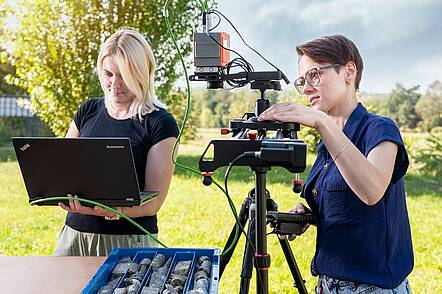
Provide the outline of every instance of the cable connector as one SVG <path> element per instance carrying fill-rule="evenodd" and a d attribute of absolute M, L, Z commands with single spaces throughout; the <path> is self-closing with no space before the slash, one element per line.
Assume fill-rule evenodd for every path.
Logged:
<path fill-rule="evenodd" d="M 207 20 L 207 13 L 205 12 L 203 12 L 202 19 L 203 31 L 204 33 L 208 33 Z"/>
<path fill-rule="evenodd" d="M 210 14 L 206 12 L 203 12 L 203 17 L 202 21 L 203 27 L 203 33 L 204 33 L 208 34 L 210 30 L 211 24 L 210 18 Z"/>
<path fill-rule="evenodd" d="M 259 158 L 260 156 L 260 152 L 258 151 L 247 151 L 243 153 L 244 157 L 250 157 Z"/>

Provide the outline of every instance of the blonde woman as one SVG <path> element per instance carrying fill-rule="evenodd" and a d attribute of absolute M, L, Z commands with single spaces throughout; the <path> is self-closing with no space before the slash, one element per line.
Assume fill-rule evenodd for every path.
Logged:
<path fill-rule="evenodd" d="M 102 45 L 97 62 L 97 70 L 105 99 L 91 99 L 81 105 L 65 137 L 130 137 L 135 165 L 140 188 L 146 191 L 159 191 L 159 197 L 142 206 L 116 208 L 133 219 L 152 234 L 157 235 L 158 231 L 156 215 L 165 201 L 174 168 L 170 156 L 175 139 L 178 135 L 178 128 L 173 116 L 165 110 L 165 106 L 155 96 L 154 77 L 156 66 L 153 53 L 145 38 L 138 31 L 128 28 L 122 28 L 112 35 Z M 78 201 L 69 201 L 69 207 L 59 202 L 59 206 L 68 212 L 65 224 L 59 235 L 53 255 L 60 256 L 70 255 L 79 256 L 105 256 L 115 247 L 151 247 L 157 245 L 150 237 L 126 221 L 99 207 L 85 207 Z"/>

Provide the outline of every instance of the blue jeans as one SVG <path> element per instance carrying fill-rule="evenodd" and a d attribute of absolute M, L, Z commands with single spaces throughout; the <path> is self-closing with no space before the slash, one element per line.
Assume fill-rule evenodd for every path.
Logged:
<path fill-rule="evenodd" d="M 380 288 L 376 286 L 364 284 L 348 281 L 331 278 L 327 276 L 321 275 L 318 280 L 318 285 L 316 289 L 316 294 L 411 294 L 412 292 L 407 279 L 406 279 L 397 287 L 393 289 L 388 289 Z"/>

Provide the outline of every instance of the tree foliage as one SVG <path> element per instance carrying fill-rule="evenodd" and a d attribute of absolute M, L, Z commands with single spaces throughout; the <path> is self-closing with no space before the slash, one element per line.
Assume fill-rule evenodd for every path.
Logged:
<path fill-rule="evenodd" d="M 177 115 L 175 116 L 177 120 L 178 126 L 181 127 L 184 119 L 184 114 L 186 110 L 186 95 L 182 91 L 178 90 L 179 91 L 171 91 L 168 96 L 168 104 L 169 106 L 168 111 Z M 187 119 L 186 123 L 186 127 L 183 131 L 181 135 L 180 140 L 185 142 L 195 138 L 197 130 L 198 124 L 198 119 L 195 114 L 194 107 L 192 104 Z"/>
<path fill-rule="evenodd" d="M 0 95 L 19 95 L 24 94 L 24 90 L 12 84 L 7 82 L 6 77 L 11 75 L 14 76 L 15 74 L 15 67 L 8 63 L 7 60 L 1 58 L 2 54 L 5 50 L 0 47 Z M 8 11 L 3 3 L 3 0 L 0 0 L 0 36 L 4 35 L 5 18 L 8 13 Z"/>
<path fill-rule="evenodd" d="M 192 92 L 192 96 L 195 107 L 196 116 L 200 118 L 198 124 L 202 127 L 224 127 L 228 126 L 229 121 L 233 119 L 242 117 L 245 112 L 253 112 L 255 99 L 257 98 L 258 93 L 244 89 L 231 91 L 225 90 L 212 90 L 200 89 Z"/>
<path fill-rule="evenodd" d="M 431 175 L 439 178 L 439 180 L 442 176 L 442 133 L 438 133 L 434 134 L 431 134 L 426 143 L 428 143 L 423 147 L 418 149 L 415 156 L 414 160 L 418 163 L 420 172 L 424 174 Z"/>
<path fill-rule="evenodd" d="M 439 81 L 434 81 L 428 88 L 426 92 L 419 100 L 416 105 L 416 113 L 421 117 L 421 121 L 417 125 L 424 131 L 429 131 L 433 128 L 442 126 L 442 83 Z"/>
<path fill-rule="evenodd" d="M 16 68 L 16 77 L 10 76 L 10 81 L 26 90 L 31 97 L 34 110 L 50 127 L 58 135 L 63 135 L 79 105 L 86 99 L 102 95 L 95 68 L 100 44 L 120 27 L 127 26 L 136 28 L 147 38 L 154 51 L 158 67 L 157 74 L 157 93 L 162 101 L 176 103 L 176 97 L 168 95 L 175 81 L 181 73 L 177 66 L 179 58 L 168 35 L 162 12 L 164 0 L 143 1 L 131 0 L 118 0 L 114 1 L 92 0 L 73 1 L 67 0 L 21 0 L 13 10 L 4 7 L 3 11 L 7 11 L 6 17 L 13 15 L 17 22 L 15 26 L 4 26 L 5 33 L 0 36 L 0 46 L 7 50 L 1 56 Z M 183 53 L 186 57 L 191 51 L 191 35 L 199 14 L 198 1 L 189 1 L 171 0 L 169 6 L 169 15 L 173 32 Z"/>
<path fill-rule="evenodd" d="M 7 82 L 7 77 L 16 75 L 15 74 L 15 67 L 8 63 L 2 63 L 0 60 L 0 95 L 9 95 L 20 96 L 25 94 L 25 91 L 19 87 L 13 84 Z"/>
<path fill-rule="evenodd" d="M 400 126 L 404 128 L 411 129 L 415 129 L 420 119 L 419 115 L 416 113 L 415 106 L 420 98 L 421 94 L 418 93 L 419 86 L 415 86 L 410 88 L 406 88 L 400 84 L 396 84 L 396 86 L 388 96 L 386 99 L 383 109 L 383 114 L 389 117 L 395 121 Z"/>

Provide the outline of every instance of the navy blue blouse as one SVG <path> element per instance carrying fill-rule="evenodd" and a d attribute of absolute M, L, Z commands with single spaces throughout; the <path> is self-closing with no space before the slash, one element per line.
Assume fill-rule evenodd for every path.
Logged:
<path fill-rule="evenodd" d="M 318 147 L 318 155 L 307 180 L 302 193 L 317 219 L 317 237 L 316 250 L 311 266 L 312 273 L 316 275 L 320 274 L 339 279 L 374 285 L 384 288 L 395 288 L 403 281 L 413 268 L 413 256 L 411 235 L 406 203 L 403 178 L 406 172 L 409 163 L 407 154 L 399 131 L 395 123 L 390 119 L 370 113 L 359 103 L 356 109 L 352 112 L 343 129 L 344 133 L 359 150 L 366 156 L 375 147 L 383 141 L 389 141 L 399 145 L 392 178 L 386 191 L 381 200 L 374 205 L 370 206 L 361 201 L 346 183 L 327 150 L 321 141 Z"/>

